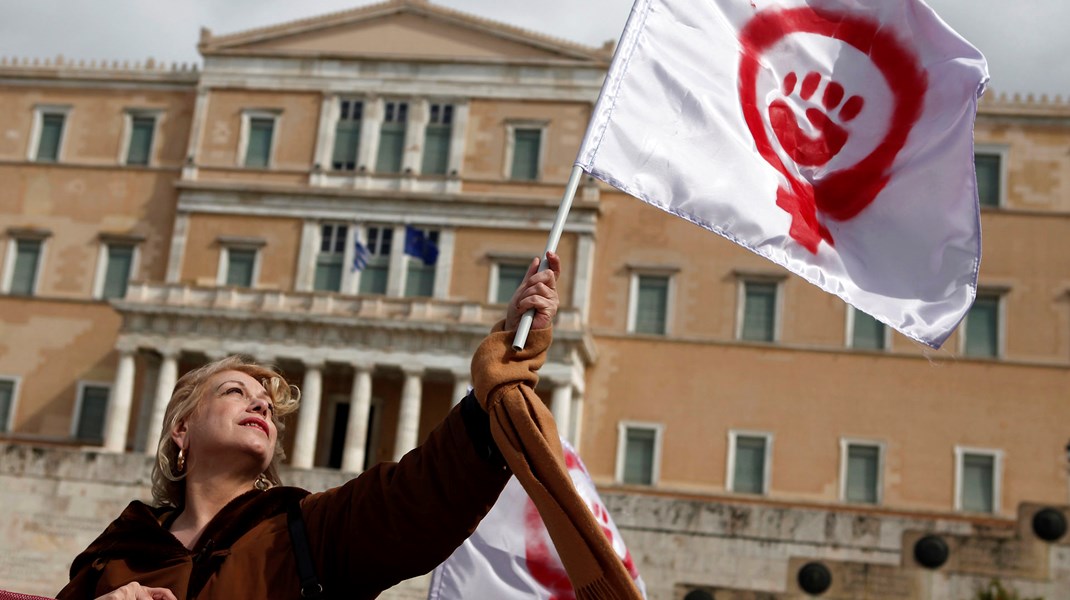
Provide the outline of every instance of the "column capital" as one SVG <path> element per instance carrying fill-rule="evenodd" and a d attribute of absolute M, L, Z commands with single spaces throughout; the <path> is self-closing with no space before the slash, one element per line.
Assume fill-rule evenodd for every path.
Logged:
<path fill-rule="evenodd" d="M 138 343 L 132 340 L 123 338 L 119 338 L 115 345 L 115 349 L 122 355 L 132 354 L 138 352 Z"/>
<path fill-rule="evenodd" d="M 425 366 L 419 365 L 400 365 L 400 369 L 404 375 L 409 376 L 415 376 L 422 377 L 427 370 Z"/>
<path fill-rule="evenodd" d="M 301 362 L 307 371 L 307 369 L 323 370 L 327 361 L 323 358 L 319 357 L 309 357 L 307 358 L 302 358 Z"/>

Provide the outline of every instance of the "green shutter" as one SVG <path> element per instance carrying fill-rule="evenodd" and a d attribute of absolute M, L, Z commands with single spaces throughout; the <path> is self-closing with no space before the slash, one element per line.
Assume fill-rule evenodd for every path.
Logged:
<path fill-rule="evenodd" d="M 405 122 L 383 122 L 381 129 L 376 169 L 377 173 L 399 173 L 401 169 L 405 138 Z"/>
<path fill-rule="evenodd" d="M 256 251 L 243 249 L 228 249 L 228 266 L 226 280 L 226 285 L 240 287 L 252 287 L 253 283 L 253 274 L 255 263 Z"/>
<path fill-rule="evenodd" d="M 263 168 L 268 166 L 270 157 L 274 124 L 274 118 L 250 118 L 249 133 L 245 162 L 245 167 Z"/>
<path fill-rule="evenodd" d="M 881 350 L 885 348 L 885 325 L 866 313 L 852 308 L 853 317 L 852 348 L 862 349 Z"/>
<path fill-rule="evenodd" d="M 652 429 L 628 428 L 626 432 L 623 478 L 623 483 L 642 485 L 651 485 L 653 481 L 654 460 L 656 439 L 656 431 Z"/>
<path fill-rule="evenodd" d="M 361 129 L 359 121 L 340 120 L 336 126 L 334 146 L 332 157 L 332 169 L 350 171 L 355 170 L 359 146 Z"/>
<path fill-rule="evenodd" d="M 966 318 L 966 333 L 965 354 L 969 356 L 984 357 L 998 357 L 999 307 L 999 298 L 995 296 L 978 295 Z"/>
<path fill-rule="evenodd" d="M 994 512 L 994 457 L 988 455 L 964 454 L 962 468 L 962 509 L 966 511 L 988 513 Z"/>
<path fill-rule="evenodd" d="M 541 129 L 515 129 L 514 134 L 514 143 L 511 176 L 512 180 L 534 180 L 538 178 L 539 157 L 541 140 Z"/>
<path fill-rule="evenodd" d="M 57 162 L 65 119 L 65 115 L 61 114 L 43 114 L 41 120 L 41 131 L 37 151 L 36 160 L 42 162 Z"/>
<path fill-rule="evenodd" d="M 15 261 L 10 288 L 10 293 L 14 295 L 33 295 L 35 291 L 38 268 L 42 244 L 41 240 L 17 240 Z"/>
<path fill-rule="evenodd" d="M 775 331 L 776 299 L 776 284 L 747 282 L 745 286 L 744 319 L 741 336 L 743 340 L 769 342 L 774 341 Z"/>
<path fill-rule="evenodd" d="M 121 298 L 125 296 L 128 283 L 131 276 L 134 252 L 134 247 L 130 245 L 109 245 L 107 251 L 107 263 L 102 296 L 106 299 Z"/>
<path fill-rule="evenodd" d="M 847 479 L 845 487 L 846 500 L 850 502 L 876 504 L 878 500 L 879 472 L 879 448 L 874 446 L 850 445 L 848 449 L 847 464 Z"/>
<path fill-rule="evenodd" d="M 498 268 L 497 295 L 495 301 L 500 304 L 505 304 L 509 303 L 517 289 L 523 281 L 527 271 L 527 265 L 512 265 L 500 264 Z"/>
<path fill-rule="evenodd" d="M 765 437 L 736 436 L 735 464 L 733 482 L 733 492 L 760 494 L 765 493 L 764 485 L 766 444 Z"/>
<path fill-rule="evenodd" d="M 433 297 L 435 265 L 425 265 L 415 260 L 409 259 L 407 269 L 405 291 L 404 295 L 407 297 Z"/>
<path fill-rule="evenodd" d="M 155 118 L 151 117 L 133 117 L 132 120 L 130 141 L 126 161 L 128 165 L 148 165 L 150 157 L 153 135 L 155 124 Z"/>
<path fill-rule="evenodd" d="M 317 258 L 315 274 L 314 287 L 315 291 L 324 291 L 337 292 L 341 291 L 342 271 L 343 255 L 335 253 L 321 253 Z"/>
<path fill-rule="evenodd" d="M 359 288 L 360 294 L 381 295 L 386 293 L 388 278 L 388 266 L 384 264 L 380 265 L 369 265 L 361 271 Z"/>
<path fill-rule="evenodd" d="M 10 429 L 9 425 L 14 397 L 14 390 L 15 382 L 11 380 L 0 380 L 0 433 L 7 433 Z"/>
<path fill-rule="evenodd" d="M 635 319 L 635 332 L 649 334 L 664 335 L 666 331 L 669 279 L 664 276 L 638 276 L 638 290 Z"/>
<path fill-rule="evenodd" d="M 76 439 L 83 441 L 99 443 L 103 442 L 105 421 L 110 389 L 104 386 L 84 386 L 79 418 L 76 430 Z"/>
<path fill-rule="evenodd" d="M 429 124 L 426 129 L 421 174 L 446 174 L 448 168 L 451 127 L 447 125 Z"/>
<path fill-rule="evenodd" d="M 997 154 L 976 154 L 975 163 L 979 204 L 982 206 L 999 207 L 1000 194 L 1001 156 Z"/>

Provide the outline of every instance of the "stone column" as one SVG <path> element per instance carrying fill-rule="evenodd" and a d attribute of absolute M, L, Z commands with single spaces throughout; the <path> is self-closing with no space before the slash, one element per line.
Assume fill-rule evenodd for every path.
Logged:
<path fill-rule="evenodd" d="M 117 373 L 110 395 L 105 426 L 104 447 L 105 451 L 121 453 L 125 451 L 130 416 L 133 399 L 135 372 L 135 357 L 136 349 L 130 348 L 120 348 L 120 355 Z"/>
<path fill-rule="evenodd" d="M 570 434 L 570 426 L 572 402 L 572 388 L 571 384 L 565 383 L 555 385 L 552 395 L 551 405 L 551 409 L 559 434 L 571 443 Z"/>
<path fill-rule="evenodd" d="M 369 426 L 368 418 L 371 404 L 371 371 L 368 367 L 361 365 L 354 365 L 354 375 L 341 469 L 344 472 L 358 473 L 363 470 L 366 459 L 365 450 Z"/>
<path fill-rule="evenodd" d="M 470 379 L 470 371 L 466 370 L 460 371 L 454 371 L 454 385 L 451 400 L 451 406 L 457 406 L 467 393 L 468 388 L 471 384 Z"/>
<path fill-rule="evenodd" d="M 403 369 L 404 381 L 401 397 L 394 454 L 393 460 L 398 461 L 410 450 L 416 447 L 418 439 L 421 404 L 422 382 L 422 369 L 415 369 L 407 368 Z"/>
<path fill-rule="evenodd" d="M 155 456 L 160 438 L 166 407 L 171 397 L 177 378 L 178 364 L 177 366 L 178 352 L 171 350 L 161 350 L 162 357 L 152 411 L 147 427 L 145 440 L 145 454 L 149 456 Z"/>
<path fill-rule="evenodd" d="M 297 428 L 291 465 L 295 468 L 307 469 L 312 467 L 315 453 L 321 403 L 323 362 L 305 362 L 305 373 L 301 393 L 301 404 L 299 410 Z"/>

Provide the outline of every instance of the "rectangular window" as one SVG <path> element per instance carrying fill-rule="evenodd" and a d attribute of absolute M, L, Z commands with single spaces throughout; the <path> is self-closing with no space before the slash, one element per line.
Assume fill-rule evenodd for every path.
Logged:
<path fill-rule="evenodd" d="M 731 491 L 739 493 L 766 494 L 768 438 L 764 436 L 744 435 L 738 434 L 734 436 L 734 460 L 732 467 Z"/>
<path fill-rule="evenodd" d="M 30 296 L 35 294 L 43 243 L 40 239 L 17 239 L 14 244 L 15 254 L 9 289 L 9 293 L 15 295 L 25 295 Z"/>
<path fill-rule="evenodd" d="M 225 278 L 225 285 L 230 286 L 250 288 L 254 283 L 254 272 L 255 268 L 257 251 L 253 249 L 227 248 L 227 270 Z"/>
<path fill-rule="evenodd" d="M 321 240 L 320 249 L 316 259 L 314 289 L 318 291 L 329 291 L 336 292 L 341 290 L 343 267 L 348 227 L 344 224 L 323 224 L 321 231 Z"/>
<path fill-rule="evenodd" d="M 380 137 L 376 168 L 377 173 L 401 173 L 401 168 L 405 143 L 408 109 L 408 102 L 386 102 L 384 117 L 380 130 Z"/>
<path fill-rule="evenodd" d="M 777 289 L 777 284 L 772 282 L 750 282 L 744 282 L 744 293 L 742 322 L 740 332 L 740 339 L 751 341 L 770 342 L 775 340 Z"/>
<path fill-rule="evenodd" d="M 270 160 L 275 119 L 270 117 L 250 117 L 249 122 L 248 138 L 244 163 L 245 167 L 266 168 L 269 164 Z"/>
<path fill-rule="evenodd" d="M 662 275 L 636 275 L 635 290 L 634 324 L 633 329 L 635 333 L 663 335 L 667 332 L 667 323 L 670 277 Z"/>
<path fill-rule="evenodd" d="M 514 130 L 514 143 L 511 170 L 511 180 L 537 180 L 539 173 L 539 163 L 542 133 L 541 129 L 519 128 Z"/>
<path fill-rule="evenodd" d="M 363 102 L 355 100 L 344 100 L 340 100 L 340 112 L 335 131 L 334 149 L 332 155 L 332 169 L 339 171 L 355 171 L 360 142 L 361 126 L 363 115 Z"/>
<path fill-rule="evenodd" d="M 859 349 L 880 350 L 885 349 L 886 332 L 885 325 L 866 313 L 851 307 L 852 315 L 852 330 L 851 347 Z"/>
<path fill-rule="evenodd" d="M 40 132 L 35 160 L 39 162 L 56 162 L 59 158 L 59 153 L 63 135 L 66 115 L 62 113 L 41 113 Z"/>
<path fill-rule="evenodd" d="M 15 390 L 15 381 L 11 379 L 0 379 L 0 433 L 6 433 L 10 431 L 10 423 L 12 418 Z"/>
<path fill-rule="evenodd" d="M 426 248 L 437 248 L 439 244 L 439 232 L 435 230 L 423 230 L 423 236 L 424 242 L 420 248 L 406 248 L 406 255 L 415 252 L 421 255 L 419 259 L 411 255 L 407 261 L 406 274 L 406 282 L 404 294 L 407 297 L 433 297 L 436 266 L 435 261 L 428 265 L 426 261 L 430 259 L 430 255 L 426 253 Z M 437 249 L 435 256 L 437 260 Z"/>
<path fill-rule="evenodd" d="M 879 500 L 880 470 L 880 447 L 875 445 L 859 444 L 847 444 L 845 461 L 846 459 L 844 490 L 844 498 L 847 502 L 869 504 L 877 504 Z"/>
<path fill-rule="evenodd" d="M 658 478 L 661 430 L 659 425 L 620 423 L 618 433 L 617 479 L 622 483 L 636 485 L 656 485 Z"/>
<path fill-rule="evenodd" d="M 528 265 L 506 264 L 498 264 L 497 269 L 496 296 L 494 300 L 496 303 L 503 304 L 509 303 L 513 295 L 523 281 L 528 269 Z"/>
<path fill-rule="evenodd" d="M 968 313 L 966 319 L 964 352 L 967 356 L 995 358 L 999 356 L 1000 304 L 1000 298 L 999 294 L 979 293 Z"/>
<path fill-rule="evenodd" d="M 997 489 L 998 463 L 996 454 L 977 452 L 961 451 L 959 460 L 960 478 L 960 489 L 959 508 L 964 511 L 984 513 L 993 513 L 998 510 L 997 501 Z"/>
<path fill-rule="evenodd" d="M 75 438 L 80 441 L 99 444 L 103 443 L 105 422 L 110 391 L 110 386 L 84 384 L 81 388 L 81 396 L 79 404 L 79 413 L 76 423 Z"/>
<path fill-rule="evenodd" d="M 107 249 L 107 261 L 102 293 L 102 299 L 122 298 L 125 296 L 128 284 L 132 273 L 135 250 L 135 246 L 128 244 L 108 244 Z"/>
<path fill-rule="evenodd" d="M 132 116 L 131 121 L 130 138 L 127 152 L 126 165 L 149 165 L 156 119 L 151 116 Z"/>
<path fill-rule="evenodd" d="M 389 260 L 393 239 L 393 228 L 374 226 L 367 228 L 367 240 L 366 247 L 368 255 L 366 265 L 361 271 L 359 289 L 360 294 L 376 294 L 381 295 L 386 293 L 389 271 Z"/>
<path fill-rule="evenodd" d="M 975 158 L 975 163 L 978 197 L 980 206 L 996 207 L 1000 206 L 1001 186 L 1001 166 L 1002 158 L 1000 154 L 976 153 Z"/>
<path fill-rule="evenodd" d="M 446 174 L 449 162 L 449 149 L 452 131 L 453 106 L 448 104 L 441 104 L 431 103 L 430 108 L 429 123 L 426 125 L 421 174 Z"/>

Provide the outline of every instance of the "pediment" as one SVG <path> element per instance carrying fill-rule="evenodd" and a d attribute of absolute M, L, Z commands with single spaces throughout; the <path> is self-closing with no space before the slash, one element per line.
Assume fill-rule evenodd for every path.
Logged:
<path fill-rule="evenodd" d="M 563 61 L 598 64 L 605 64 L 609 57 L 602 51 L 545 36 L 431 4 L 421 0 L 395 0 L 388 2 L 280 25 L 223 36 L 212 36 L 210 32 L 202 31 L 200 50 L 205 56 L 215 54 L 277 56 L 379 58 L 398 60 L 501 62 L 550 62 Z"/>

